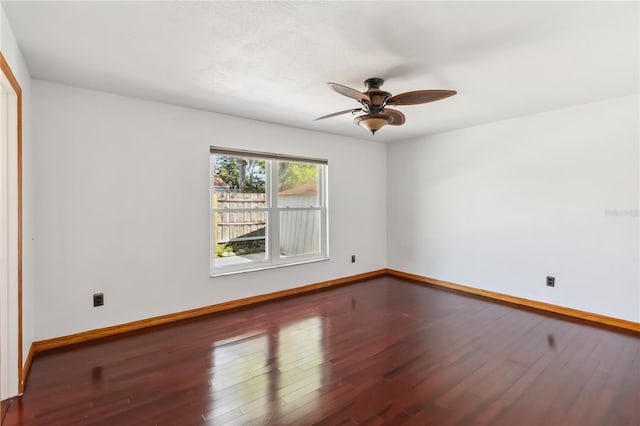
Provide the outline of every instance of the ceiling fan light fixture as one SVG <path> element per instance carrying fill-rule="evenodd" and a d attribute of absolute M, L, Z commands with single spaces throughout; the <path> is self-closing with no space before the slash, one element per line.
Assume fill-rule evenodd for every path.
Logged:
<path fill-rule="evenodd" d="M 370 131 L 374 134 L 385 125 L 402 126 L 405 122 L 407 117 L 400 111 L 386 107 L 389 106 L 417 105 L 437 101 L 454 95 L 458 92 L 451 90 L 419 90 L 400 93 L 393 96 L 388 92 L 379 89 L 385 81 L 381 78 L 369 78 L 363 83 L 368 90 L 364 92 L 336 83 L 327 83 L 331 89 L 342 95 L 357 100 L 363 107 L 350 109 L 322 116 L 315 120 L 320 120 L 348 113 L 354 114 L 360 111 L 366 113 L 354 119 L 356 124 Z"/>
<path fill-rule="evenodd" d="M 391 123 L 392 120 L 391 117 L 385 114 L 370 114 L 356 117 L 354 121 L 360 126 L 365 128 L 370 131 L 374 134 L 381 128 L 386 125 Z"/>

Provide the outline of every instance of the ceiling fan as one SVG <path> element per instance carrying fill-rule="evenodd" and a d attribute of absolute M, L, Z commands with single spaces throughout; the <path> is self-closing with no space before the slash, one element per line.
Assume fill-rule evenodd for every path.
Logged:
<path fill-rule="evenodd" d="M 380 89 L 384 82 L 383 78 L 369 78 L 363 82 L 367 90 L 363 92 L 340 84 L 329 82 L 328 86 L 340 94 L 354 99 L 360 103 L 363 107 L 345 110 L 319 117 L 315 120 L 320 120 L 348 113 L 355 114 L 359 112 L 366 113 L 354 119 L 355 123 L 371 131 L 373 134 L 385 125 L 401 125 L 405 123 L 405 116 L 402 112 L 386 107 L 390 105 L 395 106 L 422 104 L 437 101 L 454 95 L 458 92 L 451 90 L 420 90 L 401 93 L 393 96 L 389 93 Z"/>

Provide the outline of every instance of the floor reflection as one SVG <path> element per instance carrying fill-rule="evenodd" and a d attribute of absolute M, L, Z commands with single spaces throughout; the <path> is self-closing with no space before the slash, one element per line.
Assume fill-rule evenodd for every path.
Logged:
<path fill-rule="evenodd" d="M 211 405 L 204 418 L 212 424 L 228 422 L 241 417 L 243 422 L 254 420 L 265 423 L 284 414 L 283 410 L 296 408 L 292 403 L 307 394 L 311 394 L 322 386 L 322 364 L 326 361 L 322 346 L 323 332 L 322 316 L 315 315 L 304 319 L 288 323 L 273 322 L 265 328 L 240 335 L 227 337 L 214 343 L 211 355 L 210 385 Z M 304 408 L 313 409 L 314 398 L 309 398 Z"/>

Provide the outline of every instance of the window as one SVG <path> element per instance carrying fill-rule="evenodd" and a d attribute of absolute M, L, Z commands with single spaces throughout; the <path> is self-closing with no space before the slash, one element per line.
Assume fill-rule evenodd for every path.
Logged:
<path fill-rule="evenodd" d="M 211 276 L 326 259 L 328 254 L 327 245 L 327 199 L 326 192 L 327 160 L 322 160 L 234 150 L 212 147 L 210 156 L 211 172 L 210 176 L 211 200 Z"/>

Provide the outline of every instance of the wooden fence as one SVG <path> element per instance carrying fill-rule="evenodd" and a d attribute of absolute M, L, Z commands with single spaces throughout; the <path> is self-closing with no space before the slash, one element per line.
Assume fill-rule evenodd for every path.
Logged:
<path fill-rule="evenodd" d="M 216 242 L 221 243 L 227 243 L 231 241 L 253 240 L 265 238 L 265 212 L 249 211 L 232 211 L 224 212 L 218 211 L 214 219 L 214 224 L 217 234 Z M 247 193 L 220 192 L 214 194 L 213 207 L 219 209 L 245 209 L 264 208 L 266 204 L 265 194 Z"/>
<path fill-rule="evenodd" d="M 264 211 L 233 211 L 233 209 L 247 209 L 266 208 L 265 194 L 222 192 L 216 192 L 213 198 L 213 209 L 231 209 L 227 211 L 218 210 L 214 217 L 214 227 L 216 234 L 216 243 L 221 244 L 233 242 L 256 240 L 265 240 L 266 216 Z M 320 211 L 311 210 L 294 210 L 290 211 L 282 211 L 280 219 L 280 252 L 284 255 L 297 255 L 314 253 L 319 250 Z M 309 196 L 286 196 L 286 205 L 293 207 L 306 207 L 313 204 Z"/>

